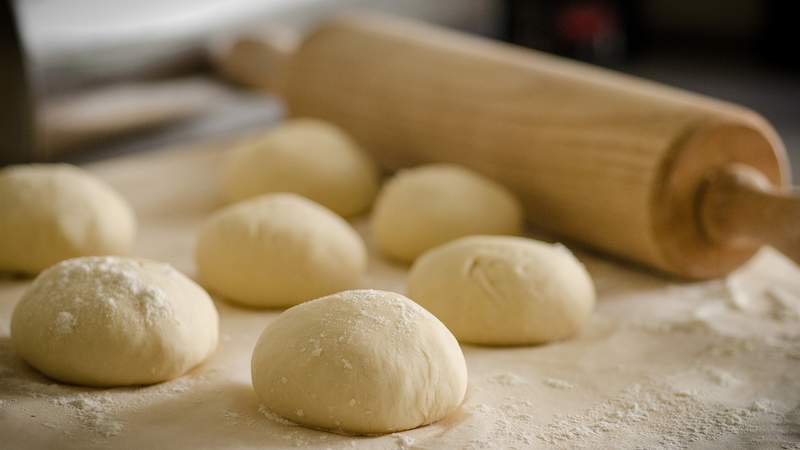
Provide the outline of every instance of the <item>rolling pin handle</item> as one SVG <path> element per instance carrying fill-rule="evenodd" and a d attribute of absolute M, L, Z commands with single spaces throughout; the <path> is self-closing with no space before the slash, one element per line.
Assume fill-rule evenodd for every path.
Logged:
<path fill-rule="evenodd" d="M 755 168 L 742 164 L 729 164 L 709 177 L 701 193 L 699 217 L 703 228 L 710 239 L 716 242 L 734 246 L 772 245 L 794 261 L 800 263 L 800 194 L 775 187 L 764 175 Z"/>
<path fill-rule="evenodd" d="M 291 29 L 276 26 L 265 31 L 218 39 L 209 46 L 209 55 L 213 64 L 225 79 L 241 85 L 276 94 L 280 94 L 283 90 L 288 70 L 289 61 L 300 43 L 301 38 L 300 34 Z"/>

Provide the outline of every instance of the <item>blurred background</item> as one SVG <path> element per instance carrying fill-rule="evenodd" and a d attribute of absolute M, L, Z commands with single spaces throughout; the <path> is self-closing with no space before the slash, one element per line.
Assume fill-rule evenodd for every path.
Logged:
<path fill-rule="evenodd" d="M 760 112 L 778 129 L 794 161 L 795 179 L 800 177 L 800 60 L 796 45 L 797 2 L 756 0 L 636 1 L 588 0 L 539 1 L 529 0 L 161 0 L 20 0 L 0 5 L 0 93 L 6 106 L 0 113 L 0 164 L 36 160 L 87 161 L 119 154 L 240 133 L 275 122 L 284 114 L 279 99 L 223 82 L 213 68 L 215 50 L 243 32 L 304 32 L 331 15 L 365 9 L 411 17 L 607 67 L 738 103 Z"/>

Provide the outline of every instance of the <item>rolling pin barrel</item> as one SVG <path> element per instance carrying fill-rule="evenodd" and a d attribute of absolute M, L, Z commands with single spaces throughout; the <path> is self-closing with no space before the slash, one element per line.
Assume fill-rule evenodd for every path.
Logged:
<path fill-rule="evenodd" d="M 397 169 L 427 162 L 451 162 L 465 165 L 514 189 L 526 207 L 529 220 L 535 227 L 683 277 L 706 278 L 728 273 L 749 258 L 762 242 L 709 235 L 700 207 L 715 208 L 718 203 L 699 200 L 711 178 L 735 164 L 752 169 L 777 190 L 787 183 L 786 157 L 780 140 L 764 119 L 744 108 L 624 75 L 500 43 L 401 20 L 367 16 L 351 16 L 330 21 L 305 38 L 280 71 L 279 84 L 264 74 L 266 88 L 279 88 L 291 115 L 320 117 L 344 127 L 388 169 Z"/>

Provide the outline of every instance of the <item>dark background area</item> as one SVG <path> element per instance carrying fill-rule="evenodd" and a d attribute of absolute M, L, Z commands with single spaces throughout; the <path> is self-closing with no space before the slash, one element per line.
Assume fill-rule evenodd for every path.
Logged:
<path fill-rule="evenodd" d="M 320 0 L 84 0 L 24 0 L 0 3 L 0 93 L 7 106 L 0 115 L 0 134 L 6 138 L 0 147 L 0 164 L 10 162 L 9 151 L 19 161 L 37 159 L 17 150 L 30 145 L 32 130 L 42 130 L 48 104 L 58 95 L 77 92 L 80 99 L 85 91 L 125 81 L 144 81 L 199 76 L 229 90 L 212 93 L 208 109 L 191 119 L 107 137 L 70 151 L 46 157 L 77 162 L 178 143 L 208 139 L 270 125 L 281 118 L 280 102 L 227 87 L 216 81 L 206 59 L 206 46 L 222 33 L 255 27 L 262 30 L 281 25 L 306 31 L 324 18 L 352 9 L 371 9 L 420 19 L 606 67 L 738 103 L 760 112 L 773 124 L 784 141 L 794 164 L 794 179 L 800 179 L 800 43 L 796 23 L 800 18 L 798 2 L 770 0 L 628 0 Z"/>
<path fill-rule="evenodd" d="M 794 163 L 794 180 L 800 179 L 800 37 L 799 31 L 800 5 L 793 1 L 729 0 L 669 1 L 665 0 L 617 1 L 606 0 L 547 1 L 507 0 L 503 36 L 507 41 L 621 71 L 744 105 L 764 115 L 778 130 Z"/>

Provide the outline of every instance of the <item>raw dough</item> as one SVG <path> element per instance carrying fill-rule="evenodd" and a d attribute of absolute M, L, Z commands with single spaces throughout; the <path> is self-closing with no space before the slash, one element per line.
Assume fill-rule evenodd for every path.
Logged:
<path fill-rule="evenodd" d="M 61 164 L 37 164 L 12 166 L 0 170 L 0 271 L 35 274 L 60 261 L 73 257 L 93 255 L 124 254 L 131 249 L 135 235 L 135 217 L 127 202 L 108 186 L 77 167 Z"/>
<path fill-rule="evenodd" d="M 366 248 L 361 238 L 347 222 L 327 209 L 298 195 L 287 193 L 265 195 L 230 206 L 214 214 L 201 229 L 197 242 L 195 257 L 201 280 L 208 287 L 235 302 L 258 307 L 285 307 L 345 289 L 355 288 L 367 265 Z"/>
<path fill-rule="evenodd" d="M 520 234 L 522 226 L 522 209 L 519 203 L 509 191 L 500 185 L 468 169 L 456 165 L 436 164 L 402 171 L 387 183 L 378 195 L 372 219 L 372 230 L 376 243 L 384 254 L 401 261 L 410 262 L 427 250 L 459 237 L 477 234 Z"/>
<path fill-rule="evenodd" d="M 409 429 L 437 421 L 458 407 L 464 398 L 467 381 L 467 370 L 463 354 L 455 338 L 439 320 L 406 297 L 392 292 L 372 290 L 356 290 L 342 292 L 296 306 L 284 312 L 263 331 L 253 352 L 252 365 L 253 386 L 267 408 L 285 418 L 302 425 L 351 434 L 380 434 Z"/>
<path fill-rule="evenodd" d="M 39 275 L 16 306 L 11 321 L 11 339 L 18 355 L 47 376 L 63 382 L 91 386 L 118 386 L 156 383 L 178 377 L 207 358 L 216 349 L 218 332 L 218 315 L 211 299 L 202 288 L 167 264 L 152 261 L 115 257 L 83 257 L 64 261 L 46 270 Z"/>
<path fill-rule="evenodd" d="M 461 342 L 496 345 L 535 344 L 567 338 L 588 320 L 595 302 L 595 293 L 592 281 L 582 264 L 562 245 L 545 243 L 526 238 L 490 236 L 472 236 L 449 243 L 428 252 L 419 258 L 411 269 L 408 282 L 409 296 L 442 320 Z"/>
<path fill-rule="evenodd" d="M 327 207 L 342 216 L 349 217 L 366 211 L 372 203 L 378 188 L 378 175 L 376 167 L 360 147 L 340 129 L 329 123 L 312 119 L 295 119 L 273 129 L 233 150 L 224 175 L 224 189 L 229 200 L 236 201 L 262 194 L 276 192 L 293 192 L 304 196 Z"/>

